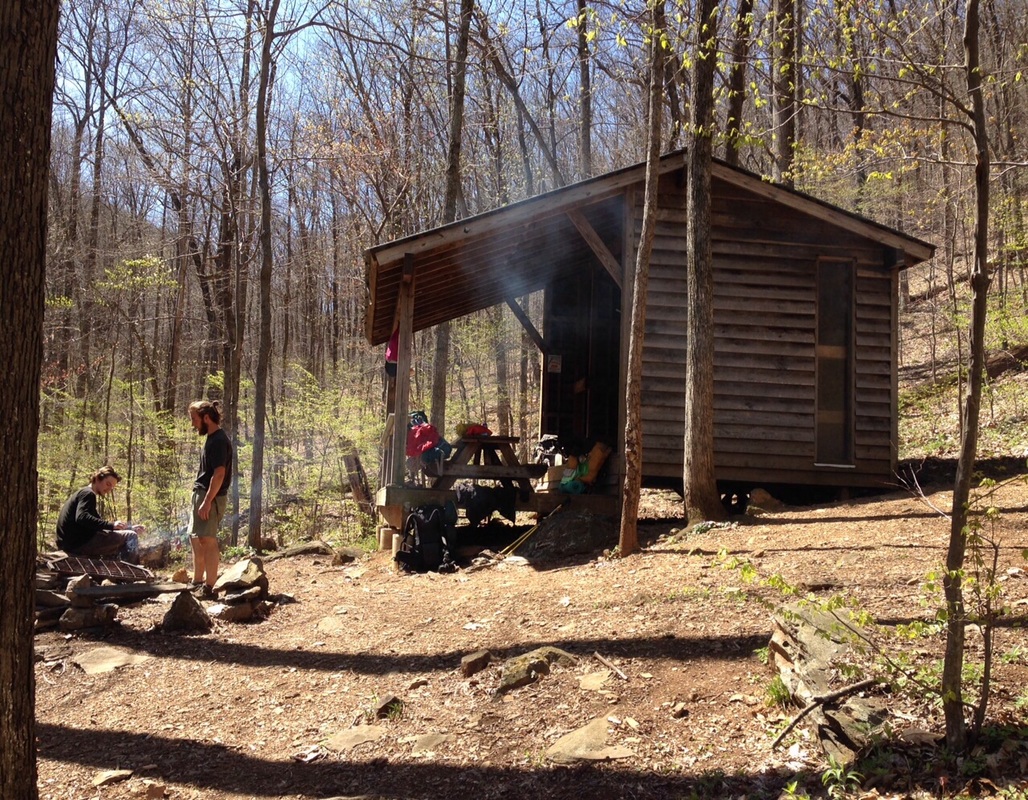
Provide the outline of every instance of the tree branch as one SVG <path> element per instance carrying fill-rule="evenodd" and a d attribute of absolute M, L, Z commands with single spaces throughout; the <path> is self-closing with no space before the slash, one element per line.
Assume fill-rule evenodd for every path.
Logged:
<path fill-rule="evenodd" d="M 879 681 L 875 678 L 869 678 L 856 683 L 822 695 L 814 696 L 810 701 L 793 719 L 771 744 L 771 749 L 774 750 L 803 718 L 820 705 L 834 701 L 874 685 Z"/>

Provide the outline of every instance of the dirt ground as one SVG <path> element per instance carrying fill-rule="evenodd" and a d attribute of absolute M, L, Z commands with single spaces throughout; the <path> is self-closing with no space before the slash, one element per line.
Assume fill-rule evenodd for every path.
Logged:
<path fill-rule="evenodd" d="M 538 556 L 451 574 L 398 575 L 387 552 L 341 567 L 323 555 L 283 558 L 266 563 L 272 593 L 292 596 L 260 623 L 220 624 L 207 636 L 169 635 L 158 629 L 171 596 L 120 608 L 116 627 L 103 635 L 39 634 L 36 676 L 40 797 L 49 800 L 80 798 L 426 798 L 598 798 L 779 797 L 797 780 L 796 793 L 823 796 L 824 757 L 804 722 L 774 751 L 770 743 L 798 709 L 768 704 L 773 671 L 760 659 L 771 632 L 768 609 L 786 599 L 767 579 L 777 575 L 803 595 L 848 598 L 883 623 L 881 637 L 910 657 L 913 669 L 941 659 L 942 636 L 905 639 L 896 635 L 904 621 L 931 620 L 941 599 L 922 594 L 922 580 L 942 562 L 949 525 L 936 509 L 949 509 L 949 492 L 929 489 L 927 503 L 907 492 L 735 518 L 731 527 L 683 535 L 673 494 L 648 493 L 643 507 L 642 554 L 611 560 L 601 551 L 562 557 L 540 546 Z M 921 732 L 906 745 L 858 765 L 865 781 L 852 797 L 919 797 L 1028 792 L 1028 693 L 1028 571 L 1028 490 L 1023 482 L 1006 487 L 992 503 L 1002 511 L 994 532 L 1001 538 L 999 585 L 1009 612 L 998 629 L 987 742 L 961 763 L 946 760 L 942 748 Z M 607 744 L 629 751 L 624 759 L 566 765 L 552 762 L 546 752 L 558 739 L 596 719 L 606 720 Z M 574 666 L 556 666 L 534 684 L 497 696 L 502 660 L 544 645 L 557 646 L 578 658 Z M 925 693 L 889 695 L 893 731 L 941 732 L 941 712 Z M 78 653 L 108 645 L 149 657 L 143 663 L 89 676 L 73 663 Z M 466 679 L 460 669 L 462 656 L 484 649 L 495 659 L 486 670 Z M 332 738 L 363 725 L 381 738 L 350 747 Z M 403 701 L 402 709 L 377 720 L 372 709 L 391 694 Z M 99 773 L 131 769 L 132 776 L 107 786 L 93 786 Z M 969 658 L 981 655 L 982 637 L 974 628 L 968 634 Z M 755 567 L 752 580 L 733 560 Z"/>

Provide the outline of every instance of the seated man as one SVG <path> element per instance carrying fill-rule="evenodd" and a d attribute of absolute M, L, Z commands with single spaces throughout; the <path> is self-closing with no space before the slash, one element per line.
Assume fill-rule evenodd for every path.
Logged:
<path fill-rule="evenodd" d="M 98 509 L 98 498 L 112 492 L 121 478 L 111 466 L 104 466 L 91 476 L 89 485 L 79 490 L 65 502 L 59 515 L 56 528 L 58 548 L 71 555 L 95 557 L 115 557 L 134 563 L 138 560 L 138 535 L 142 530 L 142 526 L 131 527 L 120 521 L 113 522 L 103 518 Z"/>

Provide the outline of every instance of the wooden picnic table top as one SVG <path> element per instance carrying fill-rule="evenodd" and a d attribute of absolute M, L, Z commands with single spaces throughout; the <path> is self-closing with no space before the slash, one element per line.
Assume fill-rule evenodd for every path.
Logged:
<path fill-rule="evenodd" d="M 504 436 L 489 434 L 483 434 L 479 435 L 465 435 L 457 441 L 486 444 L 516 444 L 520 442 L 520 437 L 514 436 Z"/>

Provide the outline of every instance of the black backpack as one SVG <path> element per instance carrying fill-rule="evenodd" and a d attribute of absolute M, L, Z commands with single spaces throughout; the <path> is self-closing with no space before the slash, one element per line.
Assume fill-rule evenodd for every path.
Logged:
<path fill-rule="evenodd" d="M 405 521 L 401 546 L 395 557 L 397 563 L 408 571 L 417 572 L 437 571 L 446 573 L 455 569 L 450 550 L 454 540 L 454 529 L 453 524 L 456 520 L 456 509 L 448 502 L 447 507 L 436 505 L 424 505 L 413 508 L 407 516 Z"/>

